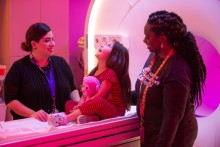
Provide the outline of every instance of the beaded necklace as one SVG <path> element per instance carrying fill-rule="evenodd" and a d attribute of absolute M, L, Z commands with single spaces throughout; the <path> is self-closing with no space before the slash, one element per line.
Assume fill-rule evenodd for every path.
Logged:
<path fill-rule="evenodd" d="M 146 101 L 146 94 L 148 89 L 152 83 L 155 79 L 158 74 L 166 62 L 172 54 L 171 50 L 160 65 L 159 67 L 153 75 L 149 80 L 149 81 L 146 85 L 144 89 L 144 91 L 142 95 L 142 98 L 140 100 L 140 120 L 141 118 L 140 123 L 140 141 L 143 142 L 144 142 L 144 113 Z M 153 58 L 152 58 L 148 67 L 144 69 L 145 74 L 144 75 L 141 81 L 140 82 L 139 95 L 139 99 L 141 96 L 141 89 L 143 88 L 141 88 L 144 81 L 149 74 L 154 63 L 156 58 L 156 56 L 155 54 Z"/>

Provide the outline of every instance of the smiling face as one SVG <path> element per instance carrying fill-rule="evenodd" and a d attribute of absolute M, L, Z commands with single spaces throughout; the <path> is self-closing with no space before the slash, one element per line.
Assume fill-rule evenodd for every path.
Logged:
<path fill-rule="evenodd" d="M 153 27 L 149 24 L 146 24 L 144 30 L 145 37 L 143 41 L 147 46 L 147 47 L 151 53 L 152 52 L 159 53 L 161 50 L 161 39 L 160 35 L 156 35 L 152 30 L 151 32 L 151 27 Z"/>
<path fill-rule="evenodd" d="M 102 45 L 101 45 L 97 52 L 96 52 L 95 56 L 96 56 L 98 60 L 107 60 L 107 59 L 109 56 L 112 50 L 112 47 L 114 43 L 113 41 L 108 44 Z"/>
<path fill-rule="evenodd" d="M 49 31 L 48 33 L 41 38 L 38 42 L 32 41 L 32 45 L 35 51 L 35 53 L 36 51 L 38 55 L 44 58 L 48 58 L 49 56 L 53 55 L 54 51 L 54 48 L 55 44 L 53 35 L 52 31 Z"/>

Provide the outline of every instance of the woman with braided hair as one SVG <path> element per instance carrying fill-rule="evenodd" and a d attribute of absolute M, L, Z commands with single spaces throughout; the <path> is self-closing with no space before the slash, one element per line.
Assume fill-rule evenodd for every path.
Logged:
<path fill-rule="evenodd" d="M 195 116 L 195 108 L 202 104 L 202 99 L 201 97 L 206 77 L 206 69 L 201 54 L 200 54 L 194 37 L 191 32 L 188 31 L 182 19 L 176 13 L 164 11 L 157 11 L 151 14 L 150 15 L 144 29 L 145 38 L 143 40 L 147 47 L 151 53 L 148 58 L 140 74 L 137 79 L 135 87 L 135 93 L 137 97 L 137 110 L 140 121 L 140 134 L 141 146 L 154 147 L 192 147 L 197 136 L 198 126 Z"/>

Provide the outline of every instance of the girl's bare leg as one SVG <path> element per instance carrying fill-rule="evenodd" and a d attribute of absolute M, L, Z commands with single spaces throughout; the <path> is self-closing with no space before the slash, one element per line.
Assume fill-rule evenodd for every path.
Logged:
<path fill-rule="evenodd" d="M 76 121 L 78 116 L 81 115 L 82 115 L 82 114 L 79 109 L 77 109 L 75 110 L 71 113 L 67 115 L 66 115 L 68 122 L 72 121 Z"/>

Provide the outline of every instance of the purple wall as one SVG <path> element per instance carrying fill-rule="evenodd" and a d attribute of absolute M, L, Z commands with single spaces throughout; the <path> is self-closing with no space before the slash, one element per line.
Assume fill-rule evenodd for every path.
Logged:
<path fill-rule="evenodd" d="M 74 74 L 75 80 L 76 85 L 79 90 L 81 85 L 83 76 L 84 76 L 84 66 L 82 56 L 82 49 L 78 47 L 78 46 L 77 42 L 80 37 L 84 35 L 84 28 L 87 12 L 90 2 L 90 0 L 69 0 L 69 28 L 70 26 L 69 31 L 69 63 Z"/>

